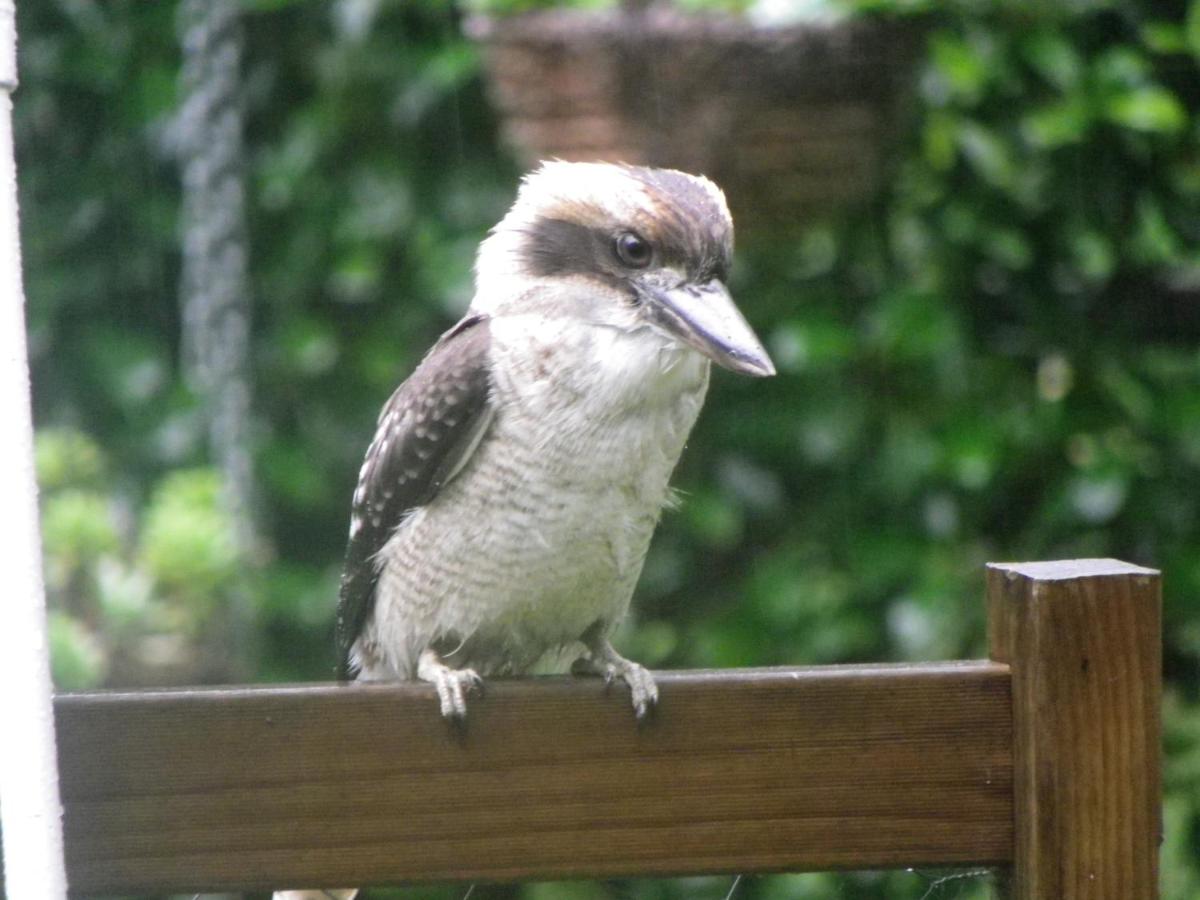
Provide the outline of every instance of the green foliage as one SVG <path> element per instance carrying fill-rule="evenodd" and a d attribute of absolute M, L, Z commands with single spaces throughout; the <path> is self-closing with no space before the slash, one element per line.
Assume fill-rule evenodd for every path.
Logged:
<path fill-rule="evenodd" d="M 48 617 L 48 631 L 54 683 L 59 690 L 76 690 L 94 687 L 102 682 L 107 670 L 107 655 L 94 632 L 90 631 L 78 620 L 59 610 L 52 610 Z"/>
<path fill-rule="evenodd" d="M 53 570 L 49 573 L 51 584 L 69 581 L 70 574 L 107 554 L 115 551 L 120 542 L 107 497 L 100 494 L 76 490 L 64 490 L 48 498 L 42 512 L 43 539 L 57 550 L 55 562 L 61 569 L 57 576 Z"/>
<path fill-rule="evenodd" d="M 886 192 L 868 209 L 785 235 L 741 234 L 733 291 L 767 341 L 781 374 L 767 383 L 719 374 L 676 479 L 683 505 L 665 518 L 649 557 L 624 647 L 653 666 L 692 666 L 952 658 L 984 652 L 980 569 L 985 560 L 1110 555 L 1163 568 L 1166 582 L 1167 790 L 1164 894 L 1170 900 L 1195 897 L 1200 877 L 1200 277 L 1200 3 L 865 0 L 850 5 L 877 15 L 922 14 L 929 35 Z M 167 139 L 179 62 L 172 3 L 21 3 L 22 83 L 17 112 L 35 407 L 56 677 L 64 687 L 175 677 L 326 678 L 331 670 L 333 605 L 350 493 L 379 405 L 469 300 L 473 247 L 510 202 L 518 173 L 499 149 L 474 49 L 461 38 L 457 14 L 441 2 L 318 4 L 263 0 L 246 5 L 248 188 L 255 309 L 255 456 L 271 553 L 249 569 L 204 454 L 198 403 L 178 378 L 178 182 Z M 744 882 L 734 897 L 981 897 L 986 879 L 937 882 L 937 874 L 790 875 Z M 530 886 L 526 896 L 724 897 L 728 878 L 616 885 Z M 211 651 L 233 605 L 247 603 L 255 637 L 224 657 Z M 531 3 L 483 0 L 472 6 L 503 14 Z"/>
<path fill-rule="evenodd" d="M 69 487 L 94 486 L 104 474 L 105 466 L 103 450 L 89 437 L 78 431 L 68 428 L 47 427 L 39 429 L 35 449 L 35 463 L 38 481 L 42 490 L 56 490 Z"/>
<path fill-rule="evenodd" d="M 236 545 L 234 525 L 221 503 L 219 475 L 209 468 L 173 471 L 155 485 L 136 523 L 128 521 L 129 490 L 102 483 L 96 476 L 110 467 L 105 455 L 91 438 L 70 428 L 54 427 L 38 432 L 35 450 L 42 492 L 41 515 L 46 584 L 51 605 L 50 638 L 54 679 L 59 688 L 72 689 L 147 679 L 206 679 L 214 627 L 227 613 L 244 580 L 245 553 Z"/>
<path fill-rule="evenodd" d="M 210 469 L 176 471 L 170 474 L 157 486 L 146 507 L 137 553 L 139 563 L 165 591 L 188 594 L 189 602 L 202 603 L 217 595 L 234 580 L 241 559 L 236 545 L 233 524 L 221 503 L 221 480 L 218 473 Z"/>

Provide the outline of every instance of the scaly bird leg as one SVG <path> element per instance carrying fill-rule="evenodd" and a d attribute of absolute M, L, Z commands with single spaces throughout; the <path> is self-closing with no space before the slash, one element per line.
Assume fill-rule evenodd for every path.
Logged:
<path fill-rule="evenodd" d="M 466 715 L 466 695 L 476 689 L 482 691 L 484 681 L 473 669 L 456 669 L 446 665 L 434 649 L 426 649 L 419 657 L 417 674 L 420 679 L 431 683 L 435 686 L 440 702 L 441 713 L 446 719 L 463 720 Z"/>
<path fill-rule="evenodd" d="M 631 691 L 632 701 L 637 719 L 641 722 L 658 702 L 658 688 L 651 673 L 641 665 L 621 656 L 605 637 L 589 634 L 583 637 L 589 654 L 582 658 L 572 667 L 572 671 L 601 675 L 608 684 L 619 678 L 627 683 Z"/>

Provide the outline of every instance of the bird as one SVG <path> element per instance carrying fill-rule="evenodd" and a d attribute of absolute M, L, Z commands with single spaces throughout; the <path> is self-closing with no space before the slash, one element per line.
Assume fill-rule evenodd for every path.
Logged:
<path fill-rule="evenodd" d="M 442 335 L 382 408 L 354 490 L 336 621 L 339 679 L 367 681 L 420 680 L 433 684 L 443 717 L 464 722 L 468 698 L 488 676 L 512 676 L 550 669 L 592 673 L 626 684 L 639 722 L 657 705 L 658 689 L 650 671 L 614 650 L 612 634 L 625 617 L 659 518 L 674 496 L 668 483 L 703 404 L 712 364 L 749 376 L 773 376 L 774 364 L 725 287 L 733 254 L 733 224 L 723 192 L 704 176 L 622 163 L 545 161 L 523 178 L 510 210 L 481 242 L 475 262 L 475 294 L 463 318 Z"/>

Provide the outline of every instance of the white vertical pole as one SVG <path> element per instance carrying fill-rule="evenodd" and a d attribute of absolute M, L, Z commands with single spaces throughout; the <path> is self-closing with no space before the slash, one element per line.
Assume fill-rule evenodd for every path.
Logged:
<path fill-rule="evenodd" d="M 0 748 L 0 825 L 3 831 L 5 889 L 11 900 L 62 900 L 66 895 L 61 819 L 35 475 L 18 220 L 11 95 L 17 85 L 15 0 L 0 0 L 0 422 L 4 422 L 4 437 L 0 445 L 0 567 L 5 586 L 0 602 L 0 717 L 6 733 Z"/>

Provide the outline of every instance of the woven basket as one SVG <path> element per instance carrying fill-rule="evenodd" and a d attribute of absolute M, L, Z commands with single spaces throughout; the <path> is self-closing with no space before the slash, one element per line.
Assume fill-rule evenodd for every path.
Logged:
<path fill-rule="evenodd" d="M 882 180 L 908 88 L 921 30 L 915 26 L 866 20 L 765 29 L 737 17 L 683 14 L 671 9 L 623 9 L 602 12 L 549 10 L 499 19 L 475 17 L 467 21 L 467 33 L 482 44 L 492 100 L 504 118 L 503 136 L 527 163 L 549 158 L 573 160 L 598 159 L 670 167 L 707 174 L 723 185 L 740 225 L 778 225 L 836 212 L 870 198 Z"/>

